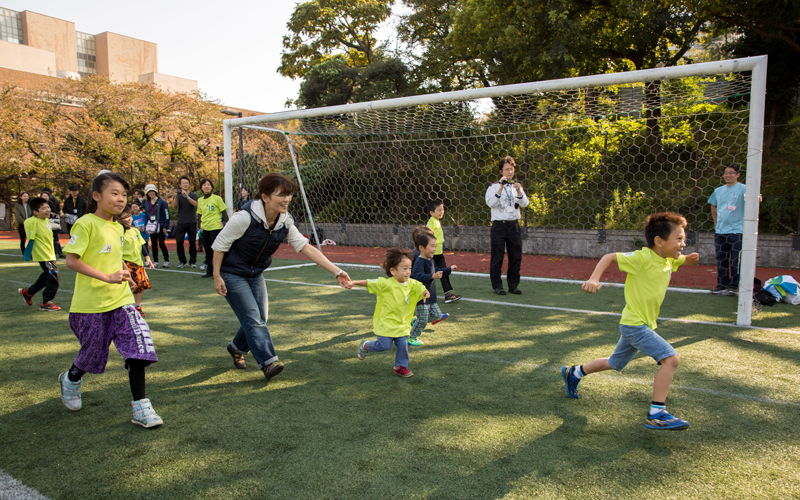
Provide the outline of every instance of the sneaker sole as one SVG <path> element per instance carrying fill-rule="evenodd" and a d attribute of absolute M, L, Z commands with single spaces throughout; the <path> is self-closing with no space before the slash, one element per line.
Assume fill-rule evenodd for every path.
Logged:
<path fill-rule="evenodd" d="M 18 289 L 18 293 L 23 299 L 28 306 L 32 306 L 33 305 L 32 298 L 30 303 L 28 300 L 25 296 L 22 291 L 24 289 Z"/>
<path fill-rule="evenodd" d="M 445 303 L 447 304 L 460 300 L 461 297 L 457 298 L 451 299 L 445 299 Z"/>
<path fill-rule="evenodd" d="M 647 429 L 654 430 L 671 430 L 676 431 L 685 430 L 689 428 L 689 424 L 687 423 L 686 425 L 671 427 L 660 426 L 656 426 L 649 424 L 646 423 L 645 426 Z"/>
<path fill-rule="evenodd" d="M 409 378 L 413 376 L 414 375 L 412 371 L 411 373 L 410 371 L 405 374 L 401 375 L 400 373 L 395 372 L 396 375 L 402 378 Z"/>
<path fill-rule="evenodd" d="M 142 426 L 144 428 L 152 428 L 157 427 L 163 425 L 163 421 L 157 422 L 153 422 L 146 424 L 140 422 L 132 419 L 131 422 L 138 425 Z"/>
<path fill-rule="evenodd" d="M 78 411 L 82 408 L 73 408 L 67 405 L 63 400 L 61 396 L 62 378 L 66 373 L 65 371 L 58 376 L 59 390 L 59 398 L 64 406 L 69 410 L 72 411 Z"/>
<path fill-rule="evenodd" d="M 564 379 L 565 383 L 565 389 L 567 393 L 568 396 L 573 399 L 579 399 L 579 395 L 572 395 L 569 390 L 567 371 L 569 368 L 565 365 L 563 366 L 562 367 L 562 378 Z"/>
<path fill-rule="evenodd" d="M 60 308 L 58 309 L 44 309 L 40 308 L 39 311 L 50 312 L 57 312 L 61 310 Z"/>

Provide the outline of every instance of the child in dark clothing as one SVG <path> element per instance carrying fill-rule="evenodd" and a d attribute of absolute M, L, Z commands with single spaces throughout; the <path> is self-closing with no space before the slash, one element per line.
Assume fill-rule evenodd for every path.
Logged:
<path fill-rule="evenodd" d="M 430 324 L 435 324 L 448 318 L 449 314 L 442 314 L 436 301 L 436 291 L 435 280 L 450 275 L 453 269 L 457 269 L 456 265 L 443 269 L 436 267 L 433 258 L 436 248 L 436 239 L 432 234 L 425 232 L 419 232 L 415 239 L 415 246 L 420 255 L 414 262 L 411 274 L 412 278 L 423 283 L 430 293 L 431 298 L 426 301 L 419 301 L 414 312 L 416 317 L 412 323 L 412 327 L 408 341 L 410 346 L 420 346 L 423 342 L 418 338 L 427 324 L 429 319 L 434 319 Z"/>

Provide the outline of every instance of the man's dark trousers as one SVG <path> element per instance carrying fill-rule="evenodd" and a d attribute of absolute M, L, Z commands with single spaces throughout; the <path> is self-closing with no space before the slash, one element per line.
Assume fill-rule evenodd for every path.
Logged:
<path fill-rule="evenodd" d="M 177 252 L 180 263 L 187 264 L 186 260 L 184 246 L 184 238 L 188 232 L 189 253 L 190 257 L 189 264 L 196 264 L 196 259 L 197 249 L 196 245 L 197 227 L 197 223 L 189 224 L 182 223 L 176 225 L 175 235 Z"/>
<path fill-rule="evenodd" d="M 717 263 L 718 279 L 718 285 L 725 287 L 738 287 L 740 284 L 740 256 L 742 248 L 742 234 L 730 233 L 732 234 L 715 234 L 715 250 Z"/>
<path fill-rule="evenodd" d="M 518 221 L 493 221 L 490 234 L 491 250 L 490 277 L 493 289 L 503 288 L 501 278 L 504 255 L 507 249 L 508 259 L 507 283 L 510 289 L 516 288 L 520 281 L 520 271 L 522 256 L 522 248 Z"/>

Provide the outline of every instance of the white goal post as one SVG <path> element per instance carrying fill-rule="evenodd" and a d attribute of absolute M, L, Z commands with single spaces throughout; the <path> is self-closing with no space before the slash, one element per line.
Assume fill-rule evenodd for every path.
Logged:
<path fill-rule="evenodd" d="M 735 73 L 750 72 L 749 93 L 749 117 L 747 129 L 746 162 L 746 185 L 743 239 L 740 266 L 740 291 L 738 299 L 737 325 L 751 325 L 752 293 L 755 274 L 758 230 L 759 197 L 761 177 L 767 62 L 767 55 L 745 58 L 687 65 L 519 84 L 424 95 L 328 107 L 278 112 L 258 116 L 228 119 L 223 121 L 224 153 L 224 176 L 225 199 L 230 215 L 234 206 L 235 168 L 232 150 L 232 134 L 238 127 L 279 133 L 287 141 L 305 210 L 313 233 L 317 234 L 290 134 L 275 127 L 275 123 L 331 116 L 354 115 L 379 111 L 510 96 L 531 94 L 536 95 L 551 92 L 659 81 L 691 77 L 702 77 Z"/>

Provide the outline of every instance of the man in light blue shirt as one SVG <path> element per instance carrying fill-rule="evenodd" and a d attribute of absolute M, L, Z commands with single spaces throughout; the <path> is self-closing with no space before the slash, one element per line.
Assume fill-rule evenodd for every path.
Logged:
<path fill-rule="evenodd" d="M 738 182 L 740 167 L 736 164 L 724 165 L 723 178 L 726 184 L 715 189 L 709 199 L 711 206 L 712 217 L 715 225 L 715 246 L 718 276 L 718 283 L 712 290 L 713 294 L 729 295 L 738 293 L 739 283 L 739 268 L 743 229 L 745 185 Z"/>

